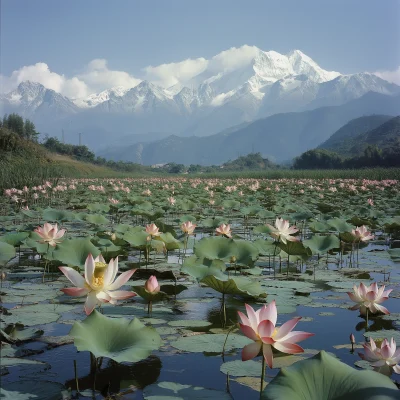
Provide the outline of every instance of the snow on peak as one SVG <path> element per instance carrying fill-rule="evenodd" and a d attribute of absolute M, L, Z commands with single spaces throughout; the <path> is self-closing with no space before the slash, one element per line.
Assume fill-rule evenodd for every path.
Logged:
<path fill-rule="evenodd" d="M 96 106 L 104 102 L 109 100 L 114 97 L 120 97 L 124 96 L 129 89 L 121 86 L 117 86 L 110 89 L 105 90 L 97 94 L 92 94 L 85 98 L 75 99 L 74 102 L 78 107 L 85 108 L 91 108 Z"/>

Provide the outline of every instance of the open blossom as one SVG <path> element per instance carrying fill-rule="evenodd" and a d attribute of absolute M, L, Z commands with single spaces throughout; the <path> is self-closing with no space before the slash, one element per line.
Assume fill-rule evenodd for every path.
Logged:
<path fill-rule="evenodd" d="M 359 356 L 364 360 L 368 361 L 372 366 L 377 368 L 387 366 L 392 367 L 395 373 L 400 374 L 400 347 L 398 350 L 396 347 L 396 342 L 392 337 L 390 341 L 384 338 L 380 348 L 377 347 L 375 341 L 371 337 L 369 344 L 365 343 L 363 344 L 364 350 L 364 354 L 360 353 L 359 352 Z"/>
<path fill-rule="evenodd" d="M 114 205 L 115 205 L 119 204 L 119 200 L 113 198 L 109 198 L 110 203 Z"/>
<path fill-rule="evenodd" d="M 373 199 L 369 198 L 367 201 L 370 206 L 374 206 L 374 204 Z"/>
<path fill-rule="evenodd" d="M 290 227 L 289 225 L 289 221 L 288 220 L 284 220 L 281 218 L 277 218 L 275 222 L 275 227 L 269 224 L 265 224 L 271 231 L 271 236 L 278 240 L 280 240 L 285 244 L 289 241 L 298 241 L 300 240 L 296 237 L 291 235 L 299 231 L 298 230 L 295 226 Z"/>
<path fill-rule="evenodd" d="M 360 312 L 363 316 L 368 308 L 372 313 L 376 313 L 379 311 L 385 314 L 389 314 L 389 311 L 385 307 L 380 305 L 383 301 L 387 300 L 392 289 L 385 291 L 385 286 L 383 285 L 379 288 L 376 282 L 368 286 L 361 282 L 359 286 L 354 285 L 353 292 L 347 292 L 351 300 L 356 303 L 351 309 L 353 310 L 360 309 Z"/>
<path fill-rule="evenodd" d="M 303 348 L 295 343 L 306 339 L 315 334 L 299 331 L 292 331 L 302 317 L 295 318 L 285 323 L 279 327 L 276 327 L 277 317 L 277 307 L 274 299 L 269 305 L 265 305 L 260 309 L 256 311 L 250 306 L 246 304 L 247 316 L 240 312 L 238 313 L 242 323 L 239 324 L 244 335 L 254 341 L 243 348 L 242 353 L 242 361 L 249 360 L 259 355 L 262 349 L 263 356 L 269 367 L 273 369 L 273 358 L 272 347 L 281 352 L 291 354 L 295 354 L 304 352 Z"/>
<path fill-rule="evenodd" d="M 149 293 L 153 294 L 157 294 L 160 290 L 160 286 L 155 276 L 150 276 L 150 278 L 146 281 L 145 286 L 145 290 Z"/>
<path fill-rule="evenodd" d="M 67 230 L 63 229 L 59 230 L 57 224 L 52 225 L 52 224 L 46 222 L 43 227 L 39 226 L 38 228 L 34 230 L 42 239 L 39 243 L 47 243 L 50 245 L 55 247 L 57 244 L 61 242 L 60 240 L 64 235 L 66 231 Z"/>
<path fill-rule="evenodd" d="M 159 232 L 159 228 L 153 223 L 151 224 L 146 226 L 146 233 L 150 235 L 151 237 L 155 236 L 159 236 L 162 232 Z"/>
<path fill-rule="evenodd" d="M 229 238 L 233 237 L 231 235 L 231 229 L 229 224 L 225 225 L 226 224 L 222 224 L 215 230 L 217 235 L 222 235 L 227 237 Z"/>
<path fill-rule="evenodd" d="M 171 196 L 171 197 L 168 198 L 168 202 L 171 203 L 169 204 L 173 206 L 176 202 L 176 199 L 175 198 Z"/>
<path fill-rule="evenodd" d="M 370 232 L 368 231 L 366 226 L 364 225 L 362 226 L 357 228 L 351 232 L 356 238 L 356 241 L 366 241 L 374 239 L 374 235 Z"/>
<path fill-rule="evenodd" d="M 135 293 L 129 291 L 117 290 L 127 282 L 137 269 L 132 269 L 121 274 L 116 278 L 118 271 L 118 257 L 114 260 L 112 258 L 107 266 L 104 259 L 100 254 L 95 260 L 90 253 L 85 262 L 85 275 L 83 278 L 74 268 L 64 267 L 58 267 L 63 273 L 76 287 L 72 288 L 67 288 L 61 289 L 65 294 L 73 296 L 82 296 L 87 295 L 87 297 L 84 308 L 86 315 L 89 315 L 98 303 L 107 303 L 116 304 L 118 300 L 122 300 L 127 299 L 136 295 Z"/>
<path fill-rule="evenodd" d="M 193 233 L 197 225 L 192 223 L 191 221 L 187 221 L 183 223 L 182 222 L 180 229 L 181 227 L 182 232 L 186 233 L 188 235 L 194 234 Z"/>

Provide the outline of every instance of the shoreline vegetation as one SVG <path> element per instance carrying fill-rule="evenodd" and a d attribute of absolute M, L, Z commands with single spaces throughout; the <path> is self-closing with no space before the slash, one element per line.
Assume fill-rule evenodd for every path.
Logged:
<path fill-rule="evenodd" d="M 359 168 L 337 168 L 337 164 L 329 162 L 333 158 L 337 161 L 340 157 L 335 153 L 317 149 L 306 152 L 293 163 L 300 168 L 277 165 L 266 159 L 259 153 L 253 153 L 228 162 L 220 166 L 206 166 L 194 165 L 186 166 L 182 164 L 170 163 L 160 165 L 156 168 L 128 162 L 107 160 L 97 156 L 85 146 L 78 146 L 61 143 L 58 139 L 46 137 L 42 143 L 38 143 L 38 134 L 33 123 L 15 114 L 11 114 L 0 120 L 0 190 L 3 191 L 8 188 L 39 185 L 47 180 L 56 180 L 60 178 L 100 178 L 149 177 L 162 177 L 179 176 L 189 178 L 217 178 L 238 179 L 243 178 L 266 179 L 368 179 L 378 180 L 391 179 L 400 179 L 400 167 L 367 166 L 373 164 L 382 152 L 368 148 L 362 157 L 357 157 Z M 310 166 L 305 163 L 305 153 L 310 161 Z M 302 159 L 302 163 L 297 162 Z"/>

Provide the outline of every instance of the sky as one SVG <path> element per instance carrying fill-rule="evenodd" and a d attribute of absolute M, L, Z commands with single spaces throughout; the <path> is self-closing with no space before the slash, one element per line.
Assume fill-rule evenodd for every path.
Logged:
<path fill-rule="evenodd" d="M 0 0 L 0 92 L 7 92 L 13 89 L 23 80 L 35 80 L 50 88 L 70 97 L 83 97 L 113 86 L 134 87 L 140 80 L 147 79 L 167 87 L 201 72 L 208 63 L 217 61 L 227 65 L 250 57 L 253 45 L 265 51 L 272 50 L 284 54 L 294 49 L 300 49 L 326 70 L 334 70 L 342 73 L 379 72 L 381 77 L 400 84 L 400 0 L 394 0 L 165 0 Z"/>

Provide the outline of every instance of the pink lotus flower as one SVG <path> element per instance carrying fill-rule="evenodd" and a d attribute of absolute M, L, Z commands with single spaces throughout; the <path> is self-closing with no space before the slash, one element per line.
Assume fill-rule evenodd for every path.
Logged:
<path fill-rule="evenodd" d="M 272 347 L 284 353 L 295 354 L 304 352 L 303 348 L 295 343 L 306 339 L 315 334 L 299 331 L 291 332 L 302 317 L 295 318 L 285 323 L 279 327 L 276 327 L 277 317 L 277 312 L 276 303 L 274 299 L 269 305 L 265 305 L 260 309 L 256 311 L 250 306 L 246 304 L 247 316 L 240 312 L 238 313 L 242 323 L 239 324 L 242 331 L 246 336 L 255 342 L 245 346 L 242 351 L 242 361 L 249 360 L 259 355 L 261 349 L 265 360 L 270 368 L 273 368 L 273 358 Z"/>
<path fill-rule="evenodd" d="M 384 307 L 380 305 L 383 301 L 387 300 L 392 289 L 385 291 L 385 287 L 383 284 L 379 289 L 376 281 L 368 287 L 361 282 L 359 286 L 353 285 L 353 292 L 347 292 L 351 300 L 357 304 L 350 309 L 353 310 L 360 309 L 360 312 L 363 316 L 368 308 L 373 314 L 379 311 L 385 314 L 390 314 L 388 310 Z"/>
<path fill-rule="evenodd" d="M 86 315 L 90 314 L 98 303 L 107 303 L 116 304 L 118 300 L 122 300 L 127 299 L 136 295 L 135 293 L 129 291 L 117 290 L 127 282 L 136 270 L 134 269 L 124 272 L 117 279 L 118 265 L 118 257 L 114 260 L 112 258 L 107 266 L 104 259 L 101 255 L 94 259 L 90 253 L 85 262 L 85 277 L 82 277 L 77 271 L 72 268 L 66 267 L 58 267 L 63 273 L 76 287 L 72 288 L 68 288 L 60 289 L 66 294 L 72 296 L 87 296 L 84 308 Z"/>
<path fill-rule="evenodd" d="M 370 206 L 374 206 L 374 204 L 373 199 L 369 198 L 367 201 Z"/>
<path fill-rule="evenodd" d="M 153 294 L 157 294 L 160 290 L 160 286 L 155 276 L 150 276 L 150 278 L 146 281 L 145 286 L 145 290 L 149 293 Z"/>
<path fill-rule="evenodd" d="M 173 206 L 176 202 L 176 199 L 172 197 L 170 197 L 169 196 L 168 201 L 170 204 L 171 205 Z"/>
<path fill-rule="evenodd" d="M 62 241 L 58 240 L 61 239 L 64 235 L 66 231 L 65 229 L 58 230 L 58 226 L 57 224 L 53 225 L 49 223 L 46 222 L 43 227 L 38 226 L 38 228 L 34 230 L 42 239 L 39 243 L 47 243 L 50 245 L 55 247 L 55 246 Z"/>
<path fill-rule="evenodd" d="M 366 226 L 364 225 L 362 226 L 357 228 L 351 232 L 356 238 L 356 241 L 367 241 L 373 239 L 374 239 L 374 235 L 370 232 L 368 231 Z"/>
<path fill-rule="evenodd" d="M 269 224 L 265 224 L 271 231 L 271 236 L 276 239 L 281 241 L 285 244 L 289 241 L 299 241 L 298 237 L 290 236 L 293 234 L 299 231 L 298 230 L 295 226 L 290 227 L 289 225 L 289 221 L 288 220 L 284 220 L 281 218 L 277 218 L 275 222 L 275 227 Z"/>
<path fill-rule="evenodd" d="M 146 226 L 146 233 L 148 233 L 151 237 L 155 236 L 159 236 L 162 232 L 159 232 L 159 228 L 153 223 L 151 224 Z"/>
<path fill-rule="evenodd" d="M 194 234 L 193 233 L 197 225 L 192 223 L 191 221 L 187 221 L 183 223 L 182 222 L 180 229 L 181 227 L 182 232 L 186 233 L 188 235 Z"/>
<path fill-rule="evenodd" d="M 384 339 L 382 343 L 380 348 L 377 347 L 375 341 L 370 337 L 370 344 L 363 343 L 364 350 L 364 354 L 360 353 L 359 352 L 359 356 L 364 360 L 370 362 L 372 366 L 377 368 L 387 366 L 393 368 L 395 373 L 400 374 L 400 348 L 397 350 L 395 341 L 392 337 L 389 343 L 388 339 Z"/>
<path fill-rule="evenodd" d="M 229 238 L 233 237 L 231 235 L 231 229 L 229 224 L 225 225 L 226 224 L 222 224 L 214 231 L 216 231 L 216 235 L 222 235 L 227 237 Z"/>

